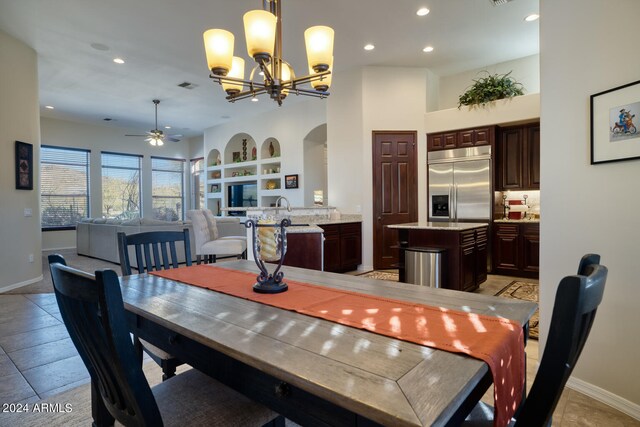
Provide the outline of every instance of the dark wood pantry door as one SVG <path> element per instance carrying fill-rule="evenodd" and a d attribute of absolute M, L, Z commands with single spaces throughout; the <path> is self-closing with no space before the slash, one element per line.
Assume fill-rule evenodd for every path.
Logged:
<path fill-rule="evenodd" d="M 416 222 L 418 218 L 417 199 L 417 133 L 413 131 L 373 131 L 373 219 L 374 269 L 381 269 L 395 268 L 398 262 L 398 250 L 391 248 L 398 245 L 398 235 L 397 230 L 387 229 L 386 225 L 402 223 Z"/>

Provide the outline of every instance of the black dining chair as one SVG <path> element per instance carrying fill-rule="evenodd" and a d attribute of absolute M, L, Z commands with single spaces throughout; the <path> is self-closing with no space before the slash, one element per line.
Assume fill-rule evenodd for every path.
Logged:
<path fill-rule="evenodd" d="M 176 245 L 177 242 L 184 242 L 185 265 L 191 266 L 191 257 L 189 231 L 185 228 L 182 232 L 174 231 L 153 231 L 126 235 L 123 231 L 117 234 L 118 246 L 122 276 L 132 275 L 132 267 L 129 255 L 129 246 L 134 248 L 137 269 L 139 273 L 179 267 Z M 161 366 L 163 373 L 163 381 L 175 375 L 177 367 L 183 363 L 177 358 L 144 340 L 135 338 L 135 347 L 140 360 L 142 360 L 142 349 L 146 351 L 153 360 Z"/>
<path fill-rule="evenodd" d="M 551 425 L 552 416 L 566 383 L 574 368 L 588 337 L 598 307 L 602 300 L 608 271 L 606 267 L 600 264 L 600 255 L 589 254 L 582 257 L 579 266 L 577 275 L 564 277 L 560 282 L 557 289 L 548 337 L 538 370 L 528 396 L 520 406 L 512 423 L 516 427 L 542 427 Z M 472 411 L 463 424 L 466 427 L 491 426 L 493 422 L 493 407 L 480 402 Z"/>
<path fill-rule="evenodd" d="M 186 227 L 183 231 L 152 231 L 126 235 L 124 232 L 117 232 L 118 248 L 122 275 L 132 275 L 132 267 L 128 247 L 132 246 L 134 247 L 137 270 L 140 273 L 172 268 L 178 268 L 179 262 L 176 247 L 176 242 L 184 242 L 185 265 L 190 266 L 192 262 L 191 255 L 191 248 L 189 235 L 189 231 Z"/>
<path fill-rule="evenodd" d="M 90 374 L 92 385 L 92 400 L 94 419 L 97 415 L 107 425 L 113 425 L 114 419 L 126 426 L 161 426 L 165 425 L 284 426 L 284 418 L 267 408 L 251 400 L 195 369 L 191 369 L 151 388 L 137 360 L 126 322 L 126 316 L 118 277 L 113 270 L 97 270 L 94 276 L 67 266 L 63 256 L 55 254 L 49 256 L 50 269 L 56 297 L 61 315 L 73 342 Z"/>

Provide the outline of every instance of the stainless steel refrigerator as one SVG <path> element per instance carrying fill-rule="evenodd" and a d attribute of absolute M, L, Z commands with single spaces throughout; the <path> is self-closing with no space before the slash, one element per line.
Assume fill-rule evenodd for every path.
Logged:
<path fill-rule="evenodd" d="M 491 164 L 491 146 L 481 146 L 479 147 L 454 149 L 430 152 L 428 154 L 428 179 L 429 221 L 462 222 L 491 221 L 491 207 L 493 202 Z"/>

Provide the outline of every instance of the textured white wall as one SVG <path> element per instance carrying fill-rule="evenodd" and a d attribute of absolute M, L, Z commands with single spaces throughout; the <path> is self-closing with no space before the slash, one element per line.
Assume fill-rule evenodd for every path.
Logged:
<path fill-rule="evenodd" d="M 615 2 L 570 0 L 541 0 L 540 42 L 541 50 L 541 248 L 540 305 L 542 338 L 546 339 L 557 284 L 564 275 L 575 274 L 579 258 L 586 252 L 602 254 L 602 261 L 610 270 L 602 305 L 597 314 L 591 334 L 574 373 L 574 377 L 602 390 L 602 394 L 620 402 L 621 397 L 640 418 L 640 372 L 637 367 L 640 350 L 640 311 L 638 307 L 640 288 L 637 270 L 638 254 L 640 198 L 637 191 L 640 169 L 640 160 L 590 166 L 590 122 L 589 109 L 590 95 L 639 80 L 640 58 L 633 49 L 618 57 L 611 52 L 622 52 L 637 41 L 640 4 L 637 0 L 619 0 Z"/>
<path fill-rule="evenodd" d="M 39 279 L 42 272 L 39 203 L 39 173 L 38 169 L 40 140 L 38 95 L 37 56 L 34 50 L 0 31 L 0 145 L 3 154 L 0 159 L 0 291 L 21 284 L 26 284 Z M 15 190 L 15 144 L 16 140 L 33 144 L 34 177 L 34 190 Z M 24 217 L 24 208 L 32 209 L 33 217 Z M 34 256 L 34 262 L 28 262 L 30 253 Z"/>
<path fill-rule="evenodd" d="M 329 204 L 337 206 L 342 212 L 361 213 L 363 217 L 363 268 L 368 269 L 373 266 L 373 223 L 372 200 L 373 196 L 372 161 L 372 130 L 402 130 L 417 131 L 418 161 L 418 204 L 420 216 L 426 215 L 426 138 L 424 128 L 424 114 L 426 110 L 428 79 L 430 75 L 427 69 L 409 68 L 366 67 L 360 70 L 335 78 L 328 110 L 329 200 Z"/>

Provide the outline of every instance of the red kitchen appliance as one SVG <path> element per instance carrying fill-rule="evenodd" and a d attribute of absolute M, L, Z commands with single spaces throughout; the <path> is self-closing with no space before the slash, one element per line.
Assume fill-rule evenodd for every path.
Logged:
<path fill-rule="evenodd" d="M 524 218 L 526 214 L 527 207 L 523 200 L 508 200 L 507 202 L 509 207 L 508 214 L 508 219 L 513 220 L 519 220 Z"/>

